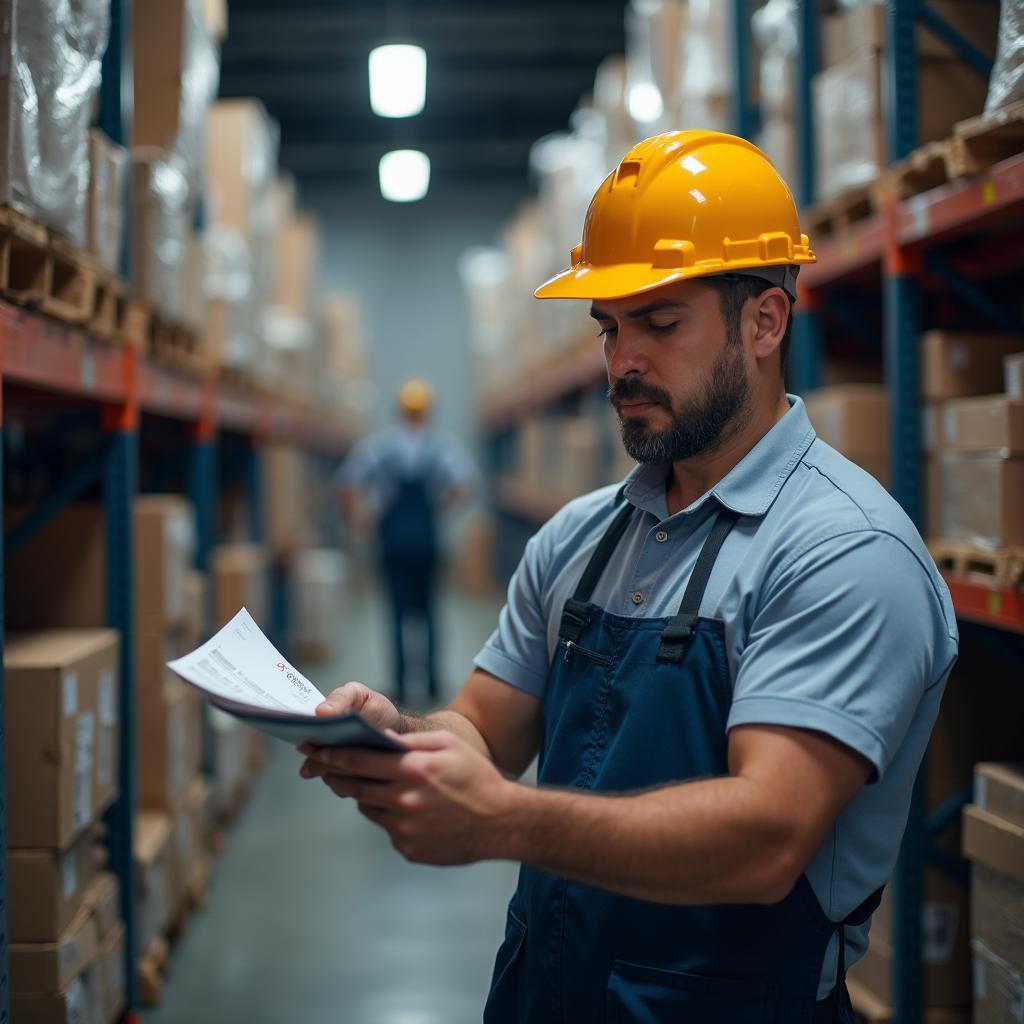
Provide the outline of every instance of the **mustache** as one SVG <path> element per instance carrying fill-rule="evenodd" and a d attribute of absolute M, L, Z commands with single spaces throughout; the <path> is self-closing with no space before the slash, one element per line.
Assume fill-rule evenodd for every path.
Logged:
<path fill-rule="evenodd" d="M 607 398 L 616 406 L 625 401 L 632 401 L 641 400 L 660 405 L 666 408 L 671 408 L 672 404 L 670 395 L 664 390 L 631 377 L 617 379 L 612 382 L 607 391 Z"/>

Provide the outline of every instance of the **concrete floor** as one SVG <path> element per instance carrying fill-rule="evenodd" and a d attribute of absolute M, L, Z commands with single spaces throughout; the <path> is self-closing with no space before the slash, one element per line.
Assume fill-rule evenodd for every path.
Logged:
<path fill-rule="evenodd" d="M 516 881 L 516 865 L 492 862 L 447 870 L 409 865 L 393 851 L 385 834 L 318 783 L 299 779 L 300 755 L 274 740 L 269 766 L 228 837 L 228 850 L 217 860 L 206 909 L 194 917 L 174 954 L 162 1004 L 142 1015 L 146 1024 L 240 1022 L 251 1024 L 469 1024 L 480 1019 L 494 957 L 504 931 L 505 905 Z M 353 677 L 378 686 L 387 675 L 385 611 L 376 594 L 352 599 L 335 669 L 309 669 L 310 677 L 325 691 Z M 447 594 L 443 601 L 443 678 L 454 691 L 470 669 L 470 661 L 496 622 L 498 601 Z"/>

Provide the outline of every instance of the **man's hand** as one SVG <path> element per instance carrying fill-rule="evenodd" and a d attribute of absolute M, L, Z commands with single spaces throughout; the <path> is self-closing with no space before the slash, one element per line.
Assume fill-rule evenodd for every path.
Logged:
<path fill-rule="evenodd" d="M 359 682 L 353 681 L 333 690 L 316 709 L 317 716 L 335 716 L 350 711 L 358 712 L 372 724 L 381 729 L 390 729 L 396 732 L 402 732 L 404 725 L 401 713 L 389 699 Z"/>
<path fill-rule="evenodd" d="M 319 748 L 306 744 L 299 748 L 308 757 L 300 772 L 306 778 L 320 777 L 338 797 L 355 799 L 361 813 L 387 831 L 396 850 L 409 861 L 438 865 L 462 864 L 501 855 L 498 846 L 502 838 L 501 818 L 511 802 L 516 785 L 504 778 L 493 763 L 451 732 L 439 731 L 406 734 L 400 739 L 409 752 L 396 754 L 349 748 Z"/>

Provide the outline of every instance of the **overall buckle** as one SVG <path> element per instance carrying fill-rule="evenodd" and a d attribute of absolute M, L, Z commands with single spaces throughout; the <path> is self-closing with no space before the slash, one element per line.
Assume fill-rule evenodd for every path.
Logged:
<path fill-rule="evenodd" d="M 563 608 L 559 631 L 559 638 L 567 641 L 578 642 L 583 631 L 590 623 L 591 619 L 588 613 L 588 605 L 571 597 L 566 602 Z"/>
<path fill-rule="evenodd" d="M 668 624 L 662 633 L 660 645 L 655 659 L 659 662 L 677 663 L 681 661 L 694 631 L 695 618 L 691 616 L 680 616 Z"/>

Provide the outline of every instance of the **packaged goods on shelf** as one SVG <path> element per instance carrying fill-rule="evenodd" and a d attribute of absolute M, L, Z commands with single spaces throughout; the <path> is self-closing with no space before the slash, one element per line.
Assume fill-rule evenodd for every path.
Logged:
<path fill-rule="evenodd" d="M 37 996 L 50 996 L 66 992 L 75 980 L 95 962 L 99 949 L 99 939 L 94 918 L 87 908 L 83 907 L 56 942 L 33 944 L 11 943 L 9 947 L 10 990 L 12 995 Z"/>
<path fill-rule="evenodd" d="M 173 153 L 178 157 L 187 183 L 187 193 L 193 202 L 201 196 L 203 178 L 206 113 L 217 92 L 219 81 L 219 51 L 204 17 L 201 0 L 139 0 L 133 11 L 134 98 L 133 145 Z"/>
<path fill-rule="evenodd" d="M 64 851 L 53 849 L 12 849 L 8 851 L 8 937 L 11 942 L 34 943 L 55 942 L 68 926 L 85 902 L 87 890 L 102 870 L 104 853 L 93 830 L 87 830 Z"/>
<path fill-rule="evenodd" d="M 728 131 L 735 71 L 732 55 L 732 6 L 715 0 L 690 0 L 683 64 L 683 88 L 678 123 L 688 127 Z"/>
<path fill-rule="evenodd" d="M 975 778 L 975 802 L 964 811 L 964 853 L 972 862 L 971 923 L 974 970 L 974 1020 L 980 1024 L 1001 1024 L 1014 1019 L 1024 999 L 1024 766 L 1020 763 L 984 763 L 978 765 Z"/>
<path fill-rule="evenodd" d="M 627 110 L 632 116 L 634 138 L 638 139 L 676 127 L 682 92 L 683 66 L 688 7 L 680 0 L 633 0 L 626 6 L 625 19 L 626 49 L 626 75 L 625 90 Z M 610 152 L 609 171 L 624 151 L 618 153 Z"/>
<path fill-rule="evenodd" d="M 884 116 L 884 65 L 882 53 L 871 49 L 862 49 L 856 54 L 816 75 L 813 81 L 816 173 L 821 197 L 827 199 L 850 189 L 870 185 L 889 161 Z M 926 59 L 918 63 L 918 114 L 919 138 L 922 143 L 947 137 L 956 122 L 978 114 L 983 103 L 985 82 L 970 66 L 953 61 Z"/>
<path fill-rule="evenodd" d="M 118 634 L 110 630 L 59 630 L 7 635 L 4 652 L 6 691 L 7 776 L 19 782 L 7 795 L 7 839 L 11 848 L 67 849 L 115 798 L 118 784 Z"/>
<path fill-rule="evenodd" d="M 99 1009 L 98 1022 L 108 1022 L 108 1024 L 118 1021 L 126 1005 L 125 948 L 126 935 L 124 925 L 119 923 L 104 936 L 101 934 L 100 947 L 96 964 L 97 968 L 97 1002 Z"/>
<path fill-rule="evenodd" d="M 229 819 L 236 811 L 247 782 L 248 728 L 241 725 L 238 719 L 209 705 L 206 710 L 212 739 L 213 769 L 211 780 L 213 805 L 215 817 L 219 820 Z"/>
<path fill-rule="evenodd" d="M 933 454 L 944 446 L 943 438 L 944 434 L 943 418 L 945 409 L 945 403 L 939 402 L 929 402 L 922 405 L 921 420 L 921 445 L 922 451 L 928 454 Z"/>
<path fill-rule="evenodd" d="M 321 298 L 318 315 L 318 325 L 324 369 L 321 377 L 319 393 L 326 409 L 330 410 L 335 419 L 353 431 L 361 429 L 375 401 L 376 391 L 368 376 L 364 319 L 358 298 L 353 294 L 340 291 L 328 291 Z"/>
<path fill-rule="evenodd" d="M 209 785 L 201 775 L 197 774 L 190 781 L 181 802 L 171 814 L 171 828 L 169 872 L 172 908 L 176 911 L 190 900 L 195 887 L 201 883 L 207 871 L 205 810 L 209 794 Z"/>
<path fill-rule="evenodd" d="M 567 499 L 589 492 L 601 484 L 601 467 L 603 451 L 602 439 L 597 422 L 586 417 L 569 417 L 558 425 L 557 448 L 559 455 L 559 463 L 556 471 L 557 491 Z"/>
<path fill-rule="evenodd" d="M 1002 395 L 952 400 L 946 403 L 943 412 L 942 445 L 957 451 L 997 451 L 1002 455 L 1024 455 L 1024 401 L 1009 399 Z"/>
<path fill-rule="evenodd" d="M 195 544 L 194 512 L 190 501 L 178 495 L 141 495 L 134 500 L 134 542 L 137 578 L 136 597 L 136 620 L 141 628 L 161 628 L 182 626 L 190 614 L 188 589 L 186 583 L 194 556 Z"/>
<path fill-rule="evenodd" d="M 169 922 L 171 914 L 170 845 L 171 825 L 167 814 L 143 811 L 136 816 L 134 835 L 134 855 L 137 897 L 136 908 L 136 955 L 142 955 L 150 949 L 154 941 L 163 934 Z"/>
<path fill-rule="evenodd" d="M 138 711 L 139 795 L 141 805 L 146 808 L 171 812 L 182 803 L 189 783 L 202 766 L 202 699 L 195 691 L 179 680 L 168 680 L 160 694 L 141 701 Z"/>
<path fill-rule="evenodd" d="M 181 639 L 184 649 L 183 653 L 194 649 L 207 638 L 207 585 L 206 576 L 199 571 L 190 569 L 186 575 L 185 582 L 187 614 L 182 627 Z"/>
<path fill-rule="evenodd" d="M 8 4 L 0 21 L 0 106 L 0 126 L 0 202 L 14 207 L 83 247 L 86 241 L 86 216 L 89 164 L 89 125 L 101 75 L 101 62 L 109 32 L 109 4 L 104 0 L 84 0 L 71 6 L 65 0 L 37 0 Z"/>
<path fill-rule="evenodd" d="M 202 235 L 190 226 L 186 228 L 184 247 L 184 292 L 183 305 L 179 315 L 181 323 L 197 332 L 205 349 L 209 349 L 206 337 L 207 310 L 204 292 L 205 270 L 205 253 Z"/>
<path fill-rule="evenodd" d="M 309 320 L 311 313 L 311 298 L 319 247 L 319 233 L 317 220 L 312 214 L 294 210 L 285 220 L 278 236 L 274 305 L 281 307 L 301 320 Z"/>
<path fill-rule="evenodd" d="M 455 582 L 463 592 L 473 595 L 491 594 L 497 584 L 496 557 L 496 524 L 490 516 L 477 514 L 466 524 L 458 550 L 458 557 L 455 567 Z"/>
<path fill-rule="evenodd" d="M 133 172 L 132 211 L 132 277 L 136 296 L 168 320 L 178 322 L 186 305 L 186 269 L 187 235 L 190 222 L 187 180 L 183 165 L 177 157 L 162 150 L 136 149 L 132 152 Z"/>
<path fill-rule="evenodd" d="M 997 54 L 989 84 L 984 113 L 990 115 L 1013 103 L 1024 100 L 1024 0 L 1002 0 L 999 24 Z"/>
<path fill-rule="evenodd" d="M 220 545 L 213 550 L 211 561 L 211 579 L 214 597 L 214 630 L 219 629 L 234 617 L 241 607 L 246 607 L 257 623 L 265 623 L 268 606 L 267 597 L 267 556 L 264 548 L 257 544 L 239 544 Z"/>
<path fill-rule="evenodd" d="M 295 551 L 311 543 L 313 536 L 313 509 L 310 501 L 313 479 L 308 455 L 299 449 L 285 445 L 269 445 L 264 448 L 263 500 L 266 519 L 266 541 L 273 551 L 286 553 Z"/>
<path fill-rule="evenodd" d="M 101 938 L 116 928 L 121 918 L 120 884 L 118 878 L 107 870 L 96 876 L 88 886 L 84 895 L 84 903 L 96 919 L 98 931 Z"/>
<path fill-rule="evenodd" d="M 889 411 L 887 390 L 882 386 L 867 384 L 843 384 L 811 391 L 804 399 L 808 416 L 816 432 L 821 439 L 870 473 L 886 487 L 889 482 Z"/>
<path fill-rule="evenodd" d="M 101 1000 L 98 984 L 99 980 L 94 961 L 63 992 L 44 995 L 23 995 L 12 992 L 10 1000 L 12 1019 L 18 1021 L 28 1021 L 40 1024 L 90 1024 L 99 1019 Z"/>
<path fill-rule="evenodd" d="M 511 288 L 511 265 L 505 253 L 500 248 L 477 246 L 463 252 L 457 264 L 465 299 L 470 344 L 473 355 L 474 371 L 479 391 L 483 394 L 489 394 L 514 377 L 518 354 L 513 344 L 514 310 L 519 303 Z"/>
<path fill-rule="evenodd" d="M 626 60 L 622 55 L 614 54 L 605 58 L 598 67 L 595 76 L 592 100 L 594 109 L 603 120 L 605 145 L 606 165 L 609 169 L 638 141 L 648 133 L 638 134 L 628 110 L 628 89 Z M 666 112 L 665 117 L 671 117 L 670 113 Z"/>
<path fill-rule="evenodd" d="M 935 486 L 929 489 L 929 499 L 933 503 L 927 514 L 931 531 L 945 539 L 960 540 L 991 547 L 1024 544 L 1024 523 L 1019 515 L 1024 496 L 1024 459 L 1004 456 L 998 453 L 941 451 L 935 456 Z"/>
<path fill-rule="evenodd" d="M 760 52 L 759 67 L 759 99 L 763 120 L 762 126 L 754 141 L 768 156 L 782 177 L 794 188 L 798 186 L 797 177 L 794 84 L 797 42 L 796 5 L 793 0 L 770 0 L 765 6 L 755 11 L 752 17 L 753 34 Z"/>
<path fill-rule="evenodd" d="M 111 141 L 100 130 L 94 129 L 89 132 L 89 178 L 86 225 L 86 246 L 102 268 L 113 274 L 120 274 L 122 241 L 124 187 L 130 158 L 127 150 Z"/>
<path fill-rule="evenodd" d="M 1024 400 L 1024 352 L 1005 357 L 1004 366 L 1004 389 L 1008 398 Z"/>
<path fill-rule="evenodd" d="M 797 156 L 796 128 L 791 120 L 773 117 L 764 121 L 761 128 L 754 139 L 755 144 L 766 154 L 777 171 L 792 189 L 799 188 Z"/>
<path fill-rule="evenodd" d="M 345 556 L 337 550 L 308 548 L 297 552 L 290 568 L 290 583 L 294 613 L 289 648 L 293 660 L 305 663 L 329 663 L 335 657 L 340 623 L 344 617 L 346 584 L 349 580 L 349 570 Z"/>
<path fill-rule="evenodd" d="M 202 292 L 205 302 L 206 337 L 205 342 L 211 360 L 217 364 L 239 368 L 250 366 L 258 361 L 257 334 L 258 311 L 256 307 L 251 251 L 244 238 L 235 228 L 213 224 L 207 227 L 202 237 Z"/>
<path fill-rule="evenodd" d="M 1024 352 L 1024 335 L 1018 333 L 991 331 L 959 331 L 931 330 L 921 335 L 921 393 L 924 400 L 940 400 L 998 393 L 1003 390 L 1006 357 L 1013 353 Z"/>

